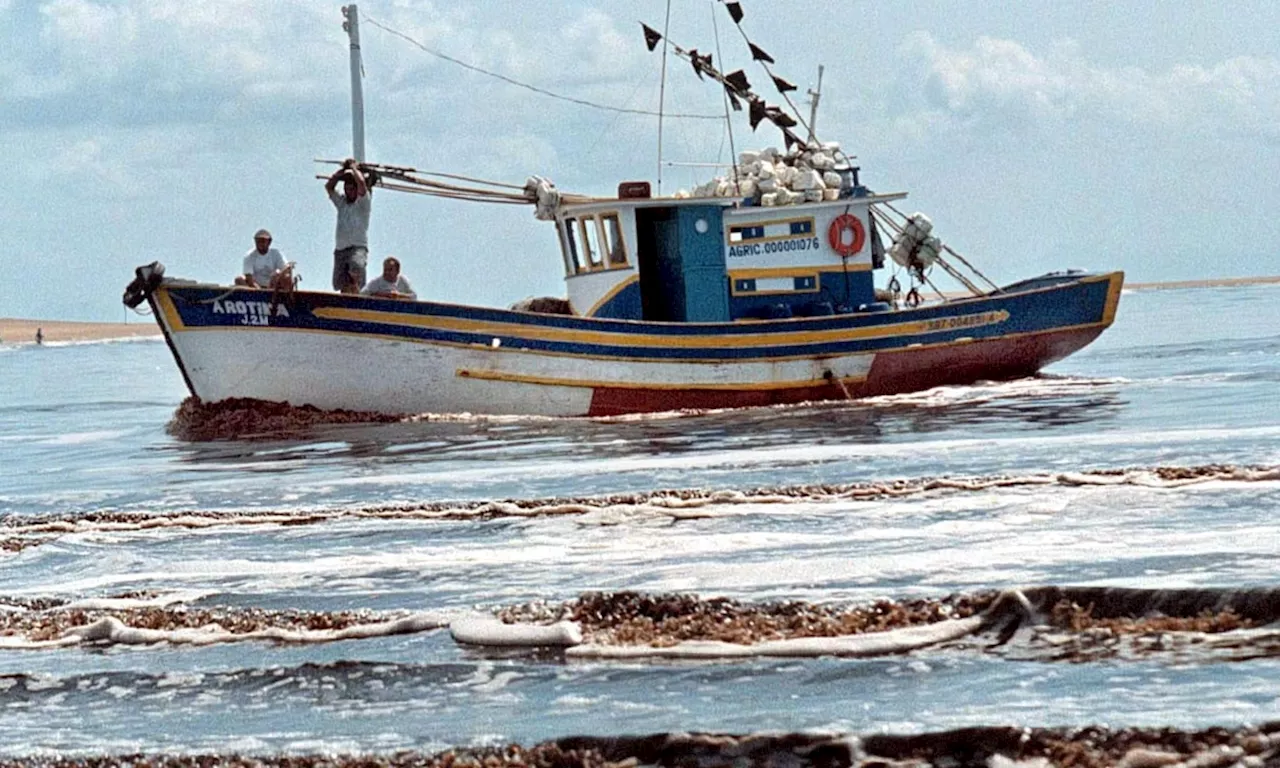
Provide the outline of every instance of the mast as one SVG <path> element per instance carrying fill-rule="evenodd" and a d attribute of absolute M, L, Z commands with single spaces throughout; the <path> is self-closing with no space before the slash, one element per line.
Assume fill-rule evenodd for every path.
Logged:
<path fill-rule="evenodd" d="M 808 90 L 808 93 L 811 97 L 811 106 L 809 124 L 808 142 L 812 144 L 816 139 L 816 116 L 821 95 L 821 86 L 824 69 L 824 65 L 819 64 L 818 75 L 816 90 Z"/>
<path fill-rule="evenodd" d="M 352 120 L 352 157 L 362 163 L 365 159 L 364 115 L 361 73 L 362 69 L 359 32 L 358 7 L 354 4 L 341 7 L 345 20 L 342 27 L 348 34 L 350 42 L 350 61 Z"/>

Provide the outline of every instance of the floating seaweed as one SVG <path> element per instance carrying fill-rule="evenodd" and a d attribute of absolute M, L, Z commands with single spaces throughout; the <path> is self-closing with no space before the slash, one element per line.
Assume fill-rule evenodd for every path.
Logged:
<path fill-rule="evenodd" d="M 562 738 L 528 747 L 512 745 L 452 749 L 432 754 L 409 751 L 359 755 L 303 754 L 274 755 L 141 753 L 79 757 L 36 756 L 0 759 L 0 768 L 331 768 L 633 768 L 640 765 L 710 768 L 714 766 L 793 766 L 797 768 L 864 768 L 892 766 L 1045 766 L 1081 768 L 1172 766 L 1188 767 L 1274 765 L 1280 760 L 1280 723 L 1269 723 L 1254 727 L 1216 728 L 1194 731 L 1165 728 L 1047 728 L 977 727 L 912 735 L 745 734 L 671 733 L 616 737 L 587 736 Z"/>
<path fill-rule="evenodd" d="M 363 423 L 387 423 L 400 421 L 402 417 L 373 412 L 344 410 L 323 410 L 310 405 L 299 406 L 242 398 L 233 398 L 213 403 L 205 403 L 193 396 L 188 396 L 180 405 L 165 428 L 167 432 L 178 439 L 190 441 L 205 441 L 265 437 L 298 432 L 317 425 Z"/>
<path fill-rule="evenodd" d="M 549 517 L 617 512 L 682 520 L 711 516 L 720 507 L 804 502 L 835 503 L 878 500 L 948 493 L 980 492 L 998 488 L 1049 486 L 1132 486 L 1173 489 L 1208 482 L 1268 482 L 1280 480 L 1280 466 L 1211 464 L 1185 467 L 1141 467 L 1046 474 L 943 477 L 761 487 L 743 490 L 707 489 L 672 489 L 593 496 L 470 501 L 433 501 L 395 504 L 353 505 L 329 509 L 194 511 L 160 513 L 114 510 L 72 514 L 0 517 L 0 551 L 14 552 L 46 542 L 53 536 L 71 533 L 129 531 L 164 528 L 203 528 L 240 525 L 308 525 L 353 518 L 411 520 L 477 520 Z"/>

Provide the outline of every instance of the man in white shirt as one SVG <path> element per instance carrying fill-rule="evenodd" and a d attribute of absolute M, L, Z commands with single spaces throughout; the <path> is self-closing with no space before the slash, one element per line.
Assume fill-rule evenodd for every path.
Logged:
<path fill-rule="evenodd" d="M 326 193 L 337 211 L 333 276 L 333 289 L 345 293 L 358 293 L 365 283 L 368 248 L 367 234 L 371 210 L 371 194 L 366 180 L 357 162 L 348 157 L 337 171 L 332 174 L 325 185 Z M 343 193 L 339 194 L 335 188 L 340 180 L 343 181 Z"/>
<path fill-rule="evenodd" d="M 272 236 L 266 229 L 259 229 L 254 236 L 255 248 L 247 253 L 243 261 L 242 275 L 235 278 L 235 285 L 256 288 L 273 288 L 273 282 L 286 266 L 285 260 L 277 249 L 271 247 Z"/>
<path fill-rule="evenodd" d="M 382 274 L 372 280 L 366 285 L 361 293 L 365 295 L 416 300 L 416 294 L 407 279 L 400 272 L 400 262 L 394 257 L 389 257 L 384 260 Z"/>

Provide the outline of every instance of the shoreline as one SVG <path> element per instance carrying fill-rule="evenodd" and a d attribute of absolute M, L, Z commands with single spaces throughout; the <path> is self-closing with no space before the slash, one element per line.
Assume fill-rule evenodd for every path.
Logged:
<path fill-rule="evenodd" d="M 0 318 L 0 344 L 35 344 L 37 330 L 43 332 L 43 342 L 79 342 L 162 336 L 160 330 L 152 319 L 136 323 L 113 323 L 43 320 L 12 318 Z"/>
<path fill-rule="evenodd" d="M 44 342 L 72 342 L 101 341 L 118 339 L 160 337 L 161 331 L 151 319 L 141 319 L 136 323 L 115 323 L 48 320 L 0 317 L 0 344 L 34 344 L 37 329 L 42 330 Z M 1191 280 L 1133 283 L 1126 283 L 1124 289 L 1129 290 L 1168 290 L 1280 284 L 1280 276 L 1260 276 L 1256 277 L 1214 278 Z"/>
<path fill-rule="evenodd" d="M 1139 283 L 1127 283 L 1122 287 L 1127 290 L 1170 290 L 1194 288 L 1228 287 L 1273 284 L 1280 284 L 1280 276 L 1260 276 L 1256 277 L 1210 278 L 1195 280 L 1167 281 Z"/>

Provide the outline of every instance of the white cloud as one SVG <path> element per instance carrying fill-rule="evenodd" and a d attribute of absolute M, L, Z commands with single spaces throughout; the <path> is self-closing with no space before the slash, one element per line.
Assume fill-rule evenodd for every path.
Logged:
<path fill-rule="evenodd" d="M 53 0 L 40 6 L 40 13 L 46 20 L 41 35 L 45 43 L 59 50 L 65 63 L 75 66 L 79 75 L 93 79 L 108 78 L 128 67 L 134 57 L 134 49 L 138 36 L 138 20 L 132 9 L 105 6 L 86 0 Z"/>
<path fill-rule="evenodd" d="M 94 139 L 85 139 L 64 146 L 56 156 L 52 158 L 49 167 L 56 175 L 74 183 L 89 183 L 99 190 L 129 196 L 139 191 L 124 171 L 127 166 L 125 162 L 109 158 L 101 141 Z"/>
<path fill-rule="evenodd" d="M 1273 140 L 1280 137 L 1280 59 L 1236 56 L 1211 66 L 1180 65 L 1159 73 L 1136 67 L 1107 68 L 1090 62 L 1073 41 L 1062 41 L 1046 55 L 1038 55 L 1015 41 L 981 36 L 968 48 L 949 48 L 925 32 L 908 36 L 898 53 L 909 64 L 900 87 L 917 98 L 906 111 L 905 124 L 918 133 L 947 128 L 1015 129 L 1022 124 L 1050 121 L 1091 120 L 1120 121 L 1145 128 L 1234 136 L 1250 136 Z"/>
<path fill-rule="evenodd" d="M 0 85 L 13 99 L 0 108 L 26 125 L 189 123 L 210 122 L 220 114 L 240 117 L 256 109 L 277 110 L 280 98 L 309 107 L 332 89 L 325 65 L 342 72 L 341 55 L 333 55 L 342 34 L 337 9 L 298 1 L 264 3 L 259 0 L 222 0 L 216 3 L 194 3 L 175 0 L 47 0 L 28 13 L 15 15 L 16 24 L 29 26 L 41 45 L 21 48 L 22 55 L 0 70 Z M 9 33 L 15 38 L 22 33 L 15 28 Z"/>

